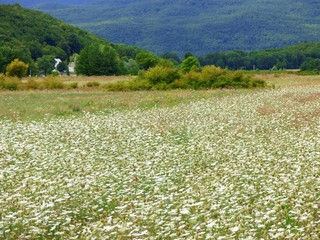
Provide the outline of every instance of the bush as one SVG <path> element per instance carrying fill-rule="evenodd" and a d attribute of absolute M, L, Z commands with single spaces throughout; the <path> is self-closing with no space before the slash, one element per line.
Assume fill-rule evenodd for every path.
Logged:
<path fill-rule="evenodd" d="M 29 65 L 23 62 L 18 59 L 15 59 L 7 66 L 6 71 L 7 76 L 13 77 L 17 77 L 21 79 L 23 77 L 26 75 Z"/>
<path fill-rule="evenodd" d="M 57 79 L 53 77 L 47 77 L 42 83 L 42 88 L 45 89 L 63 89 L 64 87 L 64 85 L 62 81 Z"/>
<path fill-rule="evenodd" d="M 162 84 L 170 84 L 174 82 L 175 80 L 180 78 L 180 76 L 179 72 L 177 68 L 168 66 L 169 67 L 163 66 L 158 66 L 151 68 L 145 72 L 144 77 L 149 83 L 153 85 Z"/>
<path fill-rule="evenodd" d="M 202 71 L 190 71 L 181 76 L 181 75 L 176 67 L 164 65 L 159 65 L 146 71 L 140 71 L 138 78 L 132 81 L 126 81 L 114 83 L 110 83 L 103 86 L 106 89 L 112 91 L 123 91 L 146 90 L 163 90 L 180 88 L 181 89 L 201 89 L 224 88 L 246 88 L 265 87 L 266 83 L 262 80 L 253 79 L 242 71 L 231 71 L 227 69 L 221 69 L 220 67 L 212 66 L 207 66 L 202 69 Z"/>
<path fill-rule="evenodd" d="M 61 73 L 59 71 L 55 70 L 53 70 L 51 74 L 51 76 L 56 77 L 61 75 Z"/>
<path fill-rule="evenodd" d="M 7 77 L 2 74 L 0 74 L 0 89 L 13 91 L 22 88 L 21 83 L 19 79 L 15 77 Z"/>
<path fill-rule="evenodd" d="M 108 83 L 104 85 L 103 84 L 103 88 L 109 91 L 131 91 L 148 90 L 152 89 L 152 85 L 147 81 L 143 79 L 133 79 L 135 80 L 127 81 L 121 81 L 114 83 Z"/>
<path fill-rule="evenodd" d="M 40 82 L 37 81 L 33 78 L 28 78 L 26 85 L 25 83 L 25 88 L 28 89 L 37 89 L 41 88 Z"/>
<path fill-rule="evenodd" d="M 193 89 L 197 89 L 201 88 L 201 74 L 200 72 L 196 72 L 192 71 L 185 74 L 184 74 L 182 78 L 175 81 L 174 86 L 176 88 L 181 88 L 185 89 L 188 88 Z"/>
<path fill-rule="evenodd" d="M 203 67 L 202 72 L 202 78 L 206 81 L 210 82 L 211 83 L 215 82 L 220 75 L 225 74 L 227 70 L 226 69 L 222 69 L 213 65 L 209 66 L 207 66 Z"/>
<path fill-rule="evenodd" d="M 85 85 L 88 87 L 99 87 L 100 85 L 100 83 L 95 81 L 90 81 L 92 82 L 89 82 Z"/>
<path fill-rule="evenodd" d="M 74 83 L 70 83 L 66 85 L 65 86 L 66 89 L 74 89 L 78 88 L 78 83 L 76 82 L 72 82 Z"/>

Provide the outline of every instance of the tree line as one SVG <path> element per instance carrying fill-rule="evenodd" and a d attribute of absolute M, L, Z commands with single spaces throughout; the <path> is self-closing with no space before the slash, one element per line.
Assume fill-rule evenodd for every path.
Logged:
<path fill-rule="evenodd" d="M 297 69 L 314 71 L 312 70 L 320 71 L 320 42 L 305 42 L 297 45 L 281 48 L 256 51 L 239 51 L 217 52 L 208 54 L 199 58 L 201 65 L 214 65 L 231 69 L 257 70 L 258 69 L 262 70 L 279 69 Z"/>

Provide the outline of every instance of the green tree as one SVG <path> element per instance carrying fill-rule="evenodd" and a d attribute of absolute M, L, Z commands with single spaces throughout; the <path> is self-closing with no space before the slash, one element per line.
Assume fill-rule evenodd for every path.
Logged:
<path fill-rule="evenodd" d="M 2 47 L 0 47 L 0 72 L 4 73 L 7 65 L 13 60 L 13 53 L 11 48 L 4 46 Z"/>
<path fill-rule="evenodd" d="M 190 52 L 186 52 L 184 56 L 184 59 L 187 59 L 189 57 L 194 57 L 194 55 Z"/>
<path fill-rule="evenodd" d="M 200 69 L 200 65 L 199 61 L 196 57 L 192 56 L 188 56 L 190 57 L 185 58 L 182 62 L 180 66 L 182 72 L 185 73 L 190 72 L 192 70 L 196 70 L 196 71 Z"/>
<path fill-rule="evenodd" d="M 79 56 L 79 54 L 75 53 L 69 57 L 70 62 L 76 62 L 76 60 Z"/>
<path fill-rule="evenodd" d="M 18 59 L 15 59 L 7 66 L 6 71 L 6 75 L 9 76 L 14 76 L 20 78 L 24 77 L 26 75 L 28 68 L 29 65 L 23 62 Z"/>
<path fill-rule="evenodd" d="M 129 59 L 129 60 L 125 62 L 125 66 L 127 73 L 134 75 L 136 75 L 138 73 L 139 69 L 138 65 L 135 60 L 131 59 Z"/>
<path fill-rule="evenodd" d="M 66 61 L 61 61 L 57 66 L 57 70 L 62 73 L 63 72 L 67 72 L 68 68 L 68 65 Z"/>
<path fill-rule="evenodd" d="M 146 51 L 142 51 L 144 52 L 141 52 L 136 55 L 136 59 L 135 59 L 140 69 L 142 69 L 146 70 L 152 67 L 156 66 L 159 61 L 159 58 L 154 54 Z"/>
<path fill-rule="evenodd" d="M 320 59 L 316 59 L 308 58 L 301 64 L 300 69 L 302 71 L 316 71 L 320 72 Z"/>
<path fill-rule="evenodd" d="M 271 53 L 261 52 L 261 54 L 257 55 L 256 58 L 256 67 L 259 69 L 270 69 L 274 66 L 276 65 L 277 61 L 276 57 Z"/>
<path fill-rule="evenodd" d="M 76 61 L 76 70 L 77 74 L 88 75 L 86 76 L 113 75 L 118 74 L 120 70 L 120 60 L 116 51 L 111 47 L 107 45 L 102 45 L 94 43 L 87 46 L 81 51 L 79 56 Z"/>
<path fill-rule="evenodd" d="M 60 58 L 60 59 L 64 60 L 68 59 L 68 57 L 66 53 L 59 47 L 50 46 L 46 46 L 41 50 L 43 51 L 43 55 L 52 55 L 56 58 Z"/>
<path fill-rule="evenodd" d="M 37 59 L 36 63 L 39 69 L 44 75 L 51 74 L 53 69 L 54 69 L 54 63 L 55 65 L 54 57 L 50 55 L 45 55 Z"/>
<path fill-rule="evenodd" d="M 168 52 L 167 52 L 162 55 L 160 56 L 164 59 L 167 59 L 173 62 L 174 64 L 174 65 L 178 66 L 181 62 L 180 58 L 179 57 L 176 53 Z"/>
<path fill-rule="evenodd" d="M 40 43 L 33 40 L 34 41 L 31 41 L 29 45 L 29 49 L 31 54 L 31 58 L 35 61 L 37 58 L 41 57 L 43 53 L 42 52 L 42 47 Z"/>

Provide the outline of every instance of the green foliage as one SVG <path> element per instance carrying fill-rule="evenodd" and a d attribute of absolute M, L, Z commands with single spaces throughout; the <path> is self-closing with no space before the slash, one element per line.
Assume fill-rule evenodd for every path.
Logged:
<path fill-rule="evenodd" d="M 66 85 L 65 86 L 66 89 L 74 89 L 78 88 L 78 83 L 76 82 L 72 82 L 74 83 L 70 83 Z"/>
<path fill-rule="evenodd" d="M 38 81 L 34 78 L 28 78 L 27 81 L 26 85 L 25 83 L 25 88 L 29 90 L 34 89 L 40 89 L 40 85 Z"/>
<path fill-rule="evenodd" d="M 65 72 L 69 71 L 68 70 L 68 66 L 67 62 L 63 61 L 61 62 L 57 65 L 57 70 L 62 73 Z"/>
<path fill-rule="evenodd" d="M 313 71 L 320 72 L 320 59 L 318 58 L 313 59 L 311 58 L 307 58 L 301 65 L 300 70 L 303 71 Z"/>
<path fill-rule="evenodd" d="M 162 66 L 161 65 L 151 68 L 147 71 L 146 71 L 144 76 L 147 81 L 152 85 L 165 84 L 170 84 L 174 82 L 175 80 L 180 78 L 180 75 L 178 70 L 176 67 L 166 66 Z"/>
<path fill-rule="evenodd" d="M 111 83 L 105 84 L 103 86 L 104 89 L 110 91 L 132 91 L 147 90 L 151 90 L 153 86 L 146 80 L 144 79 L 134 79 L 130 81 L 120 81 L 115 83 Z"/>
<path fill-rule="evenodd" d="M 54 60 L 54 56 L 50 55 L 45 55 L 37 59 L 36 63 L 38 67 L 38 68 L 42 74 L 47 75 L 47 74 L 51 74 L 54 67 L 55 62 Z"/>
<path fill-rule="evenodd" d="M 64 87 L 64 85 L 62 81 L 57 79 L 58 78 L 52 77 L 46 77 L 44 81 L 41 84 L 41 88 L 48 89 L 63 89 Z"/>
<path fill-rule="evenodd" d="M 117 55 L 116 59 L 120 56 L 122 60 L 134 59 L 137 53 L 143 51 L 140 48 L 123 45 L 112 44 L 105 40 L 78 28 L 67 24 L 46 14 L 37 11 L 25 9 L 17 4 L 11 5 L 0 4 L 0 72 L 5 72 L 7 65 L 12 61 L 17 58 L 33 67 L 31 71 L 33 75 L 39 74 L 38 70 L 45 75 L 50 74 L 53 69 L 53 58 L 59 58 L 63 60 L 64 64 L 68 64 L 69 60 L 74 60 L 75 58 L 85 46 L 95 43 L 107 46 L 102 51 L 104 55 Z M 114 68 L 104 70 L 110 74 L 114 74 Z M 114 61 L 116 57 L 111 57 L 109 61 Z M 125 68 L 122 73 L 126 73 Z M 114 64 L 109 62 L 108 65 Z M 65 66 L 61 67 L 65 70 Z M 37 66 L 33 63 L 36 62 Z"/>
<path fill-rule="evenodd" d="M 146 51 L 144 51 L 137 54 L 135 60 L 137 63 L 140 69 L 142 69 L 146 70 L 152 67 L 157 66 L 155 65 L 159 62 L 159 58 L 154 54 Z"/>
<path fill-rule="evenodd" d="M 191 55 L 192 56 L 187 56 L 182 62 L 180 66 L 181 69 L 183 73 L 186 73 L 191 71 L 192 70 L 196 71 L 200 69 L 200 65 L 199 60 L 195 57 Z"/>
<path fill-rule="evenodd" d="M 105 75 L 114 75 L 120 73 L 120 61 L 117 52 L 111 47 L 107 45 L 102 45 L 94 43 L 85 47 L 80 53 L 80 55 L 77 60 L 76 69 L 77 74 L 82 75 L 92 76 Z"/>
<path fill-rule="evenodd" d="M 7 66 L 6 71 L 7 76 L 11 76 L 12 77 L 14 76 L 20 78 L 20 79 L 26 75 L 28 67 L 28 64 L 26 64 L 18 59 L 16 59 L 13 61 Z"/>
<path fill-rule="evenodd" d="M 167 53 L 162 54 L 160 57 L 164 59 L 166 59 L 172 61 L 175 66 L 177 66 L 181 63 L 181 59 L 179 58 L 178 54 L 170 52 L 165 52 Z"/>
<path fill-rule="evenodd" d="M 234 70 L 237 69 L 255 70 L 258 69 L 263 70 L 267 70 L 271 69 L 275 67 L 278 69 L 299 69 L 304 62 L 304 66 L 302 68 L 308 67 L 309 69 L 309 64 L 312 59 L 320 59 L 320 42 L 316 42 L 314 43 L 304 43 L 296 45 L 283 48 L 276 49 L 272 49 L 248 52 L 241 51 L 221 52 L 212 53 L 208 54 L 204 57 L 199 58 L 202 66 L 209 65 L 214 65 L 222 67 L 227 67 Z"/>
<path fill-rule="evenodd" d="M 51 73 L 50 76 L 56 77 L 61 75 L 62 74 L 58 71 L 54 69 Z"/>
<path fill-rule="evenodd" d="M 249 76 L 247 76 L 241 71 L 232 71 L 225 69 L 221 69 L 220 67 L 212 66 L 205 66 L 201 72 L 197 72 L 193 71 L 186 73 L 183 78 L 176 82 L 178 88 L 184 88 L 199 89 L 222 88 L 247 88 L 266 87 L 266 83 L 264 81 L 253 79 Z"/>
<path fill-rule="evenodd" d="M 124 62 L 124 68 L 125 68 L 124 72 L 127 74 L 137 75 L 139 71 L 139 67 L 136 61 L 132 59 L 128 59 L 130 60 Z"/>
<path fill-rule="evenodd" d="M 88 87 L 99 87 L 100 85 L 100 83 L 95 81 L 90 81 L 92 82 L 89 82 L 85 85 Z"/>
<path fill-rule="evenodd" d="M 200 80 L 202 83 L 203 81 L 201 77 L 201 72 L 197 71 L 191 71 L 184 74 L 181 79 L 178 79 L 178 80 L 174 82 L 174 88 L 187 89 L 199 89 L 199 85 Z M 209 85 L 207 85 L 207 88 L 209 88 Z"/>
<path fill-rule="evenodd" d="M 17 77 L 8 77 L 3 74 L 0 74 L 0 90 L 11 90 L 9 91 L 18 90 L 20 88 L 21 82 Z"/>
<path fill-rule="evenodd" d="M 104 85 L 104 88 L 111 91 L 122 91 L 145 90 L 155 90 L 180 89 L 203 89 L 226 88 L 255 88 L 259 87 L 263 88 L 268 86 L 264 81 L 254 79 L 240 71 L 233 71 L 214 66 L 207 66 L 202 69 L 202 71 L 190 71 L 183 74 L 180 73 L 178 68 L 171 65 L 170 66 L 162 65 L 160 64 L 146 71 L 142 71 L 135 80 L 112 83 Z"/>
<path fill-rule="evenodd" d="M 26 80 L 25 82 L 21 82 L 17 77 L 10 77 L 3 75 L 5 74 L 0 74 L 0 90 L 11 90 L 9 91 L 18 90 L 39 90 L 66 89 L 73 89 L 78 88 L 78 83 L 76 82 L 68 84 L 64 84 L 61 80 L 58 79 L 53 76 L 49 76 L 45 78 L 35 78 L 31 77 Z"/>

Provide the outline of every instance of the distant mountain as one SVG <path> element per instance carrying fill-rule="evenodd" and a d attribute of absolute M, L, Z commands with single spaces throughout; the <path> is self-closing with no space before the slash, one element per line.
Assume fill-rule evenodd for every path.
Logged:
<path fill-rule="evenodd" d="M 320 0 L 306 0 L 302 1 L 294 0 L 175 0 L 95 0 L 88 1 L 80 0 L 65 1 L 59 0 L 50 1 L 46 0 L 32 1 L 7 0 L 4 2 L 18 2 L 26 6 L 39 9 L 49 13 L 67 22 L 78 26 L 113 42 L 128 44 L 142 47 L 160 54 L 169 51 L 177 52 L 181 54 L 188 51 L 198 55 L 218 51 L 224 51 L 237 49 L 246 50 L 253 50 L 280 47 L 306 41 L 320 41 Z"/>

